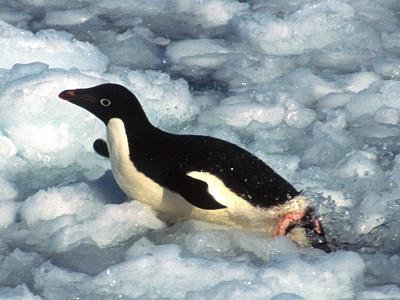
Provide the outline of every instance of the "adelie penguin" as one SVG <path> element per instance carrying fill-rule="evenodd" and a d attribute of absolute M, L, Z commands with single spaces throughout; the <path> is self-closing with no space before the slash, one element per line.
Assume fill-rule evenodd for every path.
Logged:
<path fill-rule="evenodd" d="M 110 158 L 113 174 L 118 184 L 128 197 L 148 204 L 163 214 L 181 218 L 192 218 L 221 224 L 243 229 L 266 231 L 275 236 L 288 235 L 301 246 L 310 246 L 330 252 L 323 229 L 313 210 L 307 203 L 307 199 L 285 180 L 254 155 L 235 145 L 213 137 L 190 135 L 177 135 L 165 132 L 153 126 L 147 118 L 137 98 L 125 87 L 114 84 L 103 84 L 87 89 L 67 90 L 60 93 L 59 97 L 83 108 L 95 115 L 105 123 L 107 132 L 107 142 L 99 139 L 94 142 L 94 150 L 101 155 Z"/>

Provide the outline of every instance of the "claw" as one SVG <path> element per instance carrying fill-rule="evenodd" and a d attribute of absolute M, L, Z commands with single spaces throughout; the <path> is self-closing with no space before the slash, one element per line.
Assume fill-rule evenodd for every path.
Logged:
<path fill-rule="evenodd" d="M 272 232 L 273 236 L 281 236 L 285 235 L 286 231 L 286 229 L 296 221 L 298 221 L 302 219 L 306 212 L 305 211 L 300 213 L 298 212 L 290 212 L 285 214 L 284 216 L 275 227 Z"/>

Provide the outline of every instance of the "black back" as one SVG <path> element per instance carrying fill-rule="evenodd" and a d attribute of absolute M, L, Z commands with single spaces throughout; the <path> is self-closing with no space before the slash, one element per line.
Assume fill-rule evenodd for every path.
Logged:
<path fill-rule="evenodd" d="M 133 137 L 130 143 L 130 157 L 137 169 L 156 182 L 174 191 L 179 189 L 177 181 L 170 182 L 169 177 L 175 174 L 186 174 L 192 171 L 208 172 L 221 179 L 229 189 L 255 206 L 266 207 L 278 205 L 283 203 L 299 194 L 297 190 L 262 161 L 247 151 L 233 144 L 212 137 L 191 135 L 176 135 L 157 130 L 152 130 L 145 135 L 138 137 Z M 126 133 L 130 136 L 129 126 Z"/>

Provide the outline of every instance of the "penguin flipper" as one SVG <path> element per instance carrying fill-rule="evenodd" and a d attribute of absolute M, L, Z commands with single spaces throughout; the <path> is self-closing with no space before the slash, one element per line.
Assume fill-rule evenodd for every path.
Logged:
<path fill-rule="evenodd" d="M 109 153 L 108 149 L 107 144 L 104 140 L 100 139 L 96 139 L 93 145 L 95 152 L 102 156 L 109 158 Z"/>
<path fill-rule="evenodd" d="M 216 200 L 208 191 L 208 184 L 201 180 L 190 177 L 185 174 L 174 174 L 169 176 L 165 183 L 168 188 L 178 193 L 188 202 L 194 206 L 202 209 L 209 210 L 213 210 L 227 208 Z"/>

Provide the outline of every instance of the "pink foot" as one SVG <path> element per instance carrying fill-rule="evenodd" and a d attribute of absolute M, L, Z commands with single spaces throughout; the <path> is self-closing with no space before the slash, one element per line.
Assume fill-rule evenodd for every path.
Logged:
<path fill-rule="evenodd" d="M 281 236 L 285 235 L 286 230 L 294 221 L 298 221 L 299 220 L 304 216 L 305 212 L 300 213 L 298 212 L 288 212 L 290 213 L 286 213 L 284 216 L 275 227 L 272 232 L 273 236 Z"/>

